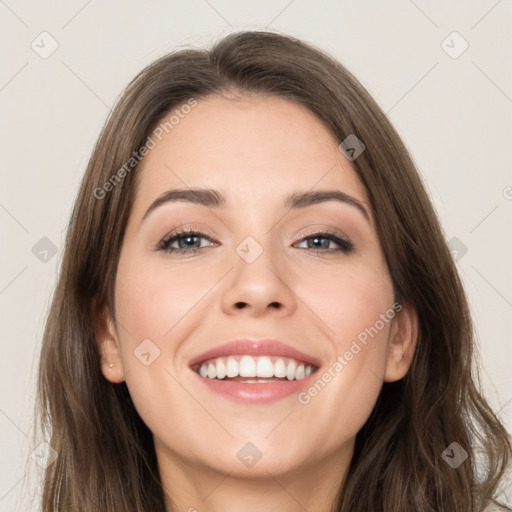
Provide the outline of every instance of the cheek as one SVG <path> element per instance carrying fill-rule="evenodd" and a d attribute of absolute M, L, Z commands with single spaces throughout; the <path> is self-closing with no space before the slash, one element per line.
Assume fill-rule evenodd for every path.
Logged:
<path fill-rule="evenodd" d="M 115 294 L 117 319 L 121 326 L 119 330 L 122 362 L 127 386 L 138 413 L 154 433 L 169 423 L 169 411 L 187 411 L 190 407 L 190 397 L 178 383 L 181 378 L 177 357 L 180 344 L 188 335 L 195 322 L 200 322 L 203 318 L 201 309 L 207 301 L 202 300 L 218 279 L 216 274 L 207 269 L 201 272 L 159 264 L 145 262 L 144 258 L 127 260 L 119 262 Z M 183 432 L 178 428 L 173 433 L 178 440 Z M 186 434 L 180 442 L 186 443 Z"/>
<path fill-rule="evenodd" d="M 131 265 L 131 270 L 120 268 L 116 290 L 116 302 L 119 320 L 124 322 L 134 344 L 146 338 L 164 341 L 167 345 L 172 337 L 172 331 L 184 317 L 197 307 L 201 307 L 200 300 L 215 282 L 215 276 L 206 272 L 190 271 L 168 267 L 164 265 L 149 265 L 143 263 L 139 265 Z"/>
<path fill-rule="evenodd" d="M 369 416 L 381 389 L 386 360 L 387 347 L 392 321 L 394 317 L 392 284 L 386 272 L 380 272 L 377 267 L 354 267 L 349 271 L 344 271 L 333 277 L 333 271 L 319 272 L 311 282 L 305 281 L 300 295 L 319 319 L 317 325 L 321 326 L 326 338 L 330 340 L 330 361 L 310 387 L 299 396 L 299 401 L 308 411 L 308 416 L 317 418 L 320 424 L 331 425 L 324 433 L 326 443 L 330 439 L 334 446 L 339 439 L 355 436 Z"/>
<path fill-rule="evenodd" d="M 162 433 L 162 429 L 169 428 L 178 411 L 188 411 L 190 398 L 178 383 L 179 377 L 176 373 L 173 362 L 179 343 L 177 335 L 182 325 L 180 321 L 187 313 L 198 298 L 197 284 L 193 276 L 187 275 L 187 287 L 182 285 L 170 271 L 164 272 L 157 267 L 131 263 L 123 265 L 120 261 L 116 286 L 116 309 L 118 320 L 122 326 L 119 330 L 122 362 L 126 382 L 134 407 L 152 433 Z M 173 442 L 187 446 L 187 434 L 183 429 L 172 427 Z"/>
<path fill-rule="evenodd" d="M 316 317 L 317 323 L 325 333 L 326 338 L 330 339 L 338 354 L 342 353 L 349 349 L 351 341 L 357 338 L 364 342 L 364 338 L 382 338 L 390 321 L 382 321 L 382 315 L 390 315 L 393 302 L 393 287 L 389 276 L 385 269 L 380 267 L 378 262 L 369 263 L 363 262 L 350 263 L 337 269 L 316 267 L 315 272 L 302 272 L 300 276 L 296 276 L 296 282 L 301 284 L 294 290 L 304 303 L 314 314 L 311 318 Z"/>

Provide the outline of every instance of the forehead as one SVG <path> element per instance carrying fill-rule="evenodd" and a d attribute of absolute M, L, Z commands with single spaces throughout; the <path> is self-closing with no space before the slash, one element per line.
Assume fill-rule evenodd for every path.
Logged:
<path fill-rule="evenodd" d="M 304 106 L 283 98 L 256 95 L 239 98 L 214 96 L 199 100 L 187 113 L 173 118 L 174 124 L 167 124 L 167 130 L 160 130 L 159 138 L 152 136 L 156 144 L 144 158 L 138 170 L 138 182 L 135 209 L 142 209 L 157 196 L 166 190 L 179 187 L 207 187 L 226 191 L 227 207 L 249 202 L 260 208 L 296 189 L 339 189 L 367 204 L 366 192 L 351 162 L 347 160 L 338 148 L 339 142 L 321 121 Z M 170 118 L 172 112 L 164 117 L 163 122 Z"/>

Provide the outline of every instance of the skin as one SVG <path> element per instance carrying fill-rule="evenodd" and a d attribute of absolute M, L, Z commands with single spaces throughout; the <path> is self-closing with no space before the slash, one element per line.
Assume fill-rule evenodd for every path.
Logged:
<path fill-rule="evenodd" d="M 121 250 L 115 289 L 116 324 L 106 308 L 103 334 L 98 338 L 105 378 L 114 383 L 126 382 L 136 409 L 153 434 L 162 482 L 179 510 L 221 511 L 328 511 L 351 458 L 356 435 L 371 412 L 383 382 L 402 379 L 411 364 L 417 337 L 417 314 L 406 304 L 308 404 L 300 404 L 296 394 L 269 404 L 236 404 L 209 390 L 189 368 L 189 360 L 208 349 L 239 337 L 276 338 L 322 360 L 319 377 L 350 348 L 352 341 L 394 305 L 392 283 L 377 235 L 366 191 L 349 160 L 338 150 L 338 142 L 317 117 L 303 107 L 284 99 L 259 96 L 237 98 L 215 96 L 204 99 L 150 151 L 141 164 L 138 189 Z M 191 187 L 215 188 L 226 194 L 226 208 L 213 208 L 181 201 L 161 205 L 140 222 L 149 205 L 166 190 Z M 291 192 L 337 189 L 359 200 L 370 214 L 370 222 L 352 205 L 330 201 L 291 211 L 284 209 L 284 197 Z M 154 250 L 158 243 L 178 227 L 189 227 L 207 234 L 196 241 L 204 248 L 192 255 Z M 330 252 L 304 239 L 323 229 L 336 230 L 354 243 L 353 253 Z M 249 265 L 235 249 L 249 235 L 263 247 L 263 253 Z M 133 353 L 144 339 L 150 339 L 161 354 L 147 367 Z M 250 469 L 237 458 L 237 451 L 251 441 L 263 455 Z M 340 248 L 335 242 L 322 241 L 330 249 Z"/>

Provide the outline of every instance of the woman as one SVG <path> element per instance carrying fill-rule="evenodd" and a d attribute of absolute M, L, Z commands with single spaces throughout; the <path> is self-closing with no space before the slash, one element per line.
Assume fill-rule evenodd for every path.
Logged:
<path fill-rule="evenodd" d="M 43 510 L 132 511 L 218 510 L 403 511 L 481 511 L 493 504 L 512 453 L 509 435 L 475 386 L 472 373 L 473 331 L 466 297 L 435 213 L 408 152 L 385 115 L 354 76 L 328 55 L 296 39 L 269 32 L 242 32 L 229 35 L 210 50 L 183 50 L 163 57 L 143 70 L 128 86 L 103 129 L 88 166 L 72 214 L 61 272 L 44 334 L 39 377 L 39 412 L 41 424 L 58 456 L 44 476 Z"/>

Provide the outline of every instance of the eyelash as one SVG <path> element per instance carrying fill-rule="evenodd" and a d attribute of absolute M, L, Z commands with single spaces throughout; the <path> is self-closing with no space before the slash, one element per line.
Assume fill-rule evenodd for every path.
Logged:
<path fill-rule="evenodd" d="M 204 233 L 190 229 L 184 229 L 172 233 L 161 241 L 157 246 L 157 250 L 170 253 L 193 254 L 201 251 L 205 247 L 193 248 L 180 249 L 171 247 L 169 246 L 176 241 L 186 237 L 197 236 L 208 239 L 212 242 L 212 239 Z M 351 253 L 354 249 L 354 244 L 349 240 L 339 236 L 334 233 L 325 230 L 323 231 L 316 232 L 301 239 L 299 243 L 312 239 L 324 238 L 334 242 L 340 247 L 337 249 L 327 249 L 320 251 L 310 248 L 306 248 L 305 250 L 314 252 L 316 253 L 321 252 L 330 254 L 340 252 L 347 254 Z"/>

